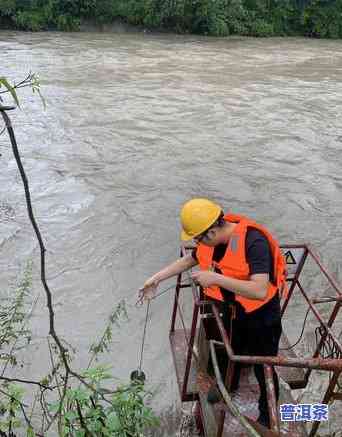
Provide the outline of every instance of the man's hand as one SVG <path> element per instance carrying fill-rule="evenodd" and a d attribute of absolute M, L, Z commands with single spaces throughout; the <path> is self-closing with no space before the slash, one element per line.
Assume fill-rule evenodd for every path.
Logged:
<path fill-rule="evenodd" d="M 146 281 L 142 288 L 139 289 L 139 295 L 137 303 L 138 304 L 142 305 L 144 300 L 150 300 L 154 297 L 158 287 L 160 280 L 157 275 L 154 275 Z"/>
<path fill-rule="evenodd" d="M 192 274 L 191 276 L 193 280 L 204 288 L 206 288 L 217 284 L 217 273 L 209 271 L 200 271 Z"/>

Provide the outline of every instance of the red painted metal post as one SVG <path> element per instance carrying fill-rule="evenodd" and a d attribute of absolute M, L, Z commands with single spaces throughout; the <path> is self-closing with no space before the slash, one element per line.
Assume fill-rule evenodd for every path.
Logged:
<path fill-rule="evenodd" d="M 181 286 L 182 274 L 179 274 L 177 277 L 177 282 L 176 286 L 174 303 L 172 317 L 170 332 L 171 333 L 169 334 L 174 333 L 175 329 L 176 315 L 177 317 L 178 302 L 180 290 Z M 182 258 L 183 254 L 182 250 L 181 249 L 180 255 Z"/>
<path fill-rule="evenodd" d="M 223 342 L 227 352 L 229 358 L 231 359 L 234 355 L 234 353 L 229 341 L 229 339 L 224 327 L 223 323 L 220 317 L 218 308 L 217 308 L 216 304 L 212 303 L 212 310 L 218 326 Z"/>
<path fill-rule="evenodd" d="M 340 287 L 337 283 L 328 272 L 326 268 L 323 265 L 318 257 L 312 250 L 308 245 L 307 247 L 308 251 L 319 267 L 321 271 L 327 279 L 330 284 L 339 295 L 342 295 L 342 291 Z"/>
<path fill-rule="evenodd" d="M 339 341 L 334 335 L 327 323 L 324 322 L 322 317 L 318 310 L 316 308 L 312 303 L 301 285 L 298 280 L 297 284 L 300 290 L 317 319 L 320 323 L 325 329 L 326 333 L 322 338 L 324 337 L 324 341 L 328 333 L 339 350 L 341 354 L 342 352 L 342 346 L 339 342 Z M 337 306 L 339 306 L 339 303 L 337 303 Z M 319 354 L 319 349 L 318 352 Z"/>
<path fill-rule="evenodd" d="M 178 302 L 180 290 L 181 286 L 180 288 L 181 279 L 182 275 L 180 273 L 177 278 L 177 283 L 175 292 L 175 296 L 173 310 L 171 326 L 170 330 L 170 334 L 173 333 L 174 333 L 175 329 L 176 315 L 177 317 Z"/>
<path fill-rule="evenodd" d="M 249 364 L 268 364 L 274 366 L 294 367 L 301 368 L 308 368 L 320 370 L 331 371 L 342 371 L 342 359 L 314 358 L 307 359 L 289 358 L 285 358 L 281 356 L 274 357 L 272 356 L 251 356 L 235 355 L 231 355 L 230 358 L 237 362 Z"/>
<path fill-rule="evenodd" d="M 283 317 L 283 313 L 284 314 L 289 302 L 289 301 L 292 296 L 294 289 L 296 285 L 296 283 L 295 279 L 291 280 L 290 279 L 291 284 L 289 288 L 288 294 L 287 295 L 285 299 L 281 308 L 281 317 Z"/>
<path fill-rule="evenodd" d="M 328 404 L 330 400 L 333 396 L 333 391 L 337 383 L 341 371 L 335 371 L 324 397 L 321 403 Z M 317 421 L 315 421 L 312 426 L 309 436 L 309 437 L 313 437 L 316 433 L 319 426 L 321 422 Z"/>
<path fill-rule="evenodd" d="M 339 302 L 341 305 L 342 303 L 342 294 L 341 296 L 333 297 L 326 297 L 310 299 L 313 304 L 326 303 L 335 302 Z"/>
<path fill-rule="evenodd" d="M 224 425 L 226 413 L 223 409 L 219 414 L 218 425 L 217 436 L 215 437 L 222 437 L 222 436 L 224 429 Z"/>
<path fill-rule="evenodd" d="M 197 306 L 195 303 L 194 308 L 191 328 L 190 339 L 188 345 L 188 349 L 187 358 L 184 377 L 182 391 L 182 401 L 185 401 L 187 398 L 187 388 L 190 370 L 191 368 L 191 362 L 193 354 L 193 349 L 195 338 L 196 329 L 199 310 L 198 304 Z"/>
<path fill-rule="evenodd" d="M 292 296 L 294 289 L 297 284 L 297 282 L 302 271 L 306 260 L 308 255 L 308 250 L 306 245 L 302 246 L 296 247 L 295 246 L 292 248 L 302 248 L 304 249 L 304 253 L 301 259 L 297 269 L 294 278 L 290 281 L 292 281 L 288 294 L 282 306 L 281 311 L 281 317 L 283 317 L 283 315 L 286 309 L 290 299 Z M 292 247 L 290 246 L 285 246 L 290 248 Z"/>
<path fill-rule="evenodd" d="M 231 392 L 232 382 L 234 377 L 235 369 L 235 363 L 231 360 L 229 360 L 228 363 L 227 369 L 226 371 L 225 382 L 228 392 Z M 230 307 L 229 318 L 230 316 L 230 330 L 227 334 L 230 344 L 232 344 L 232 339 L 234 334 L 233 325 L 233 321 L 236 316 L 235 309 L 235 308 Z"/>
<path fill-rule="evenodd" d="M 271 430 L 279 434 L 280 430 L 279 424 L 277 407 L 277 403 L 273 378 L 273 371 L 272 367 L 268 365 L 264 365 L 265 383 L 266 381 L 267 396 L 269 412 Z"/>
<path fill-rule="evenodd" d="M 322 264 L 317 256 L 308 245 L 305 245 L 305 253 L 302 258 L 301 263 L 297 271 L 288 296 L 282 308 L 282 316 L 292 294 L 295 285 L 298 285 L 303 295 L 317 318 L 323 326 L 330 328 L 333 324 L 337 316 L 339 309 L 341 305 L 341 293 L 340 288 L 336 282 L 327 271 Z M 308 254 L 312 257 L 318 266 L 320 270 L 324 275 L 327 279 L 330 284 L 338 294 L 336 298 L 336 304 L 334 308 L 327 324 L 324 323 L 318 311 L 314 308 L 312 304 L 319 303 L 320 299 L 313 299 L 310 301 L 307 295 L 304 290 L 301 286 L 299 282 L 299 275 L 302 270 Z M 332 332 L 330 331 L 326 330 L 315 350 L 313 357 L 314 358 L 318 357 L 321 350 L 328 334 Z M 309 379 L 312 369 L 308 368 L 305 374 L 306 382 Z M 332 336 L 334 341 L 336 339 Z M 341 349 L 340 352 L 342 353 Z"/>
<path fill-rule="evenodd" d="M 335 306 L 327 323 L 327 327 L 331 328 L 336 318 L 340 308 L 340 304 L 338 301 Z M 325 332 L 316 348 L 315 353 L 314 351 L 313 358 L 314 358 L 318 357 L 321 349 L 323 345 L 328 334 L 326 330 Z M 307 369 L 305 376 L 306 380 L 306 382 L 309 378 L 311 373 L 311 369 Z M 342 353 L 341 349 L 340 352 Z"/>

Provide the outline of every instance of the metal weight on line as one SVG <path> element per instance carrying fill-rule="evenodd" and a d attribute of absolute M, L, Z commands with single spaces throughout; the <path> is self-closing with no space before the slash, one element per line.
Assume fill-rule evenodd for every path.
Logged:
<path fill-rule="evenodd" d="M 135 383 L 140 383 L 144 384 L 145 380 L 146 380 L 146 376 L 144 372 L 142 370 L 138 369 L 131 372 L 130 377 L 131 382 Z"/>

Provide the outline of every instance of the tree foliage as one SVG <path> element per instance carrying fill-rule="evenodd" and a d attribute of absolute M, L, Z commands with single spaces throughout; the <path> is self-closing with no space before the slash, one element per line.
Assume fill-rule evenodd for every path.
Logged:
<path fill-rule="evenodd" d="M 78 31 L 83 20 L 94 20 L 100 23 L 110 23 L 119 18 L 130 24 L 143 26 L 148 29 L 165 29 L 183 33 L 196 33 L 217 36 L 224 36 L 232 34 L 259 36 L 286 35 L 302 35 L 335 38 L 342 36 L 342 0 L 0 0 L 0 26 L 3 19 L 10 20 L 12 27 L 24 30 L 37 31 L 51 29 L 74 31 Z"/>

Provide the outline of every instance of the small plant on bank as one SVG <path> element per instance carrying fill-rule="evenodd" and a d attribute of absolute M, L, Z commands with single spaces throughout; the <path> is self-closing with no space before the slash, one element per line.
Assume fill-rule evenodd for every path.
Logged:
<path fill-rule="evenodd" d="M 0 421 L 0 436 L 15 436 L 15 431 L 20 428 L 21 428 L 22 424 L 20 416 L 22 415 L 21 409 L 24 392 L 23 388 L 16 384 L 12 384 L 4 383 L 2 388 L 6 390 L 6 394 L 4 396 L 1 388 L 0 408 L 0 412 L 1 416 Z"/>
<path fill-rule="evenodd" d="M 5 365 L 9 364 L 13 365 L 17 364 L 17 359 L 15 354 L 16 350 L 29 343 L 31 339 L 31 332 L 24 326 L 27 315 L 27 306 L 30 294 L 32 266 L 29 262 L 25 269 L 23 276 L 15 290 L 9 290 L 6 296 L 2 290 L 2 294 L 0 308 L 0 359 Z"/>
<path fill-rule="evenodd" d="M 143 437 L 147 428 L 155 427 L 159 422 L 146 403 L 151 395 L 144 389 L 143 385 L 136 383 L 130 383 L 132 384 L 119 386 L 112 395 L 106 401 L 98 394 L 84 387 L 80 388 L 68 389 L 64 401 L 51 404 L 49 408 L 51 414 L 60 410 L 60 418 L 59 435 L 65 437 L 80 437 L 92 435 L 102 437 L 110 436 L 117 437 Z M 101 393 L 101 383 L 106 381 L 107 376 L 101 372 L 102 368 L 94 368 L 87 371 L 88 375 L 87 380 L 93 384 L 93 375 L 101 373 L 99 378 L 97 375 L 97 391 Z"/>

